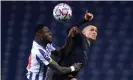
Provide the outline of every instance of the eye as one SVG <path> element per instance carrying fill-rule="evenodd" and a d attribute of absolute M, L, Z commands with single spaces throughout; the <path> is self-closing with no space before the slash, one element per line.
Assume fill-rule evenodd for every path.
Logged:
<path fill-rule="evenodd" d="M 50 32 L 49 29 L 46 29 L 45 31 L 46 33 Z"/>
<path fill-rule="evenodd" d="M 91 29 L 91 31 L 94 31 L 94 29 Z"/>
<path fill-rule="evenodd" d="M 49 33 L 49 30 L 45 31 L 48 33 Z"/>

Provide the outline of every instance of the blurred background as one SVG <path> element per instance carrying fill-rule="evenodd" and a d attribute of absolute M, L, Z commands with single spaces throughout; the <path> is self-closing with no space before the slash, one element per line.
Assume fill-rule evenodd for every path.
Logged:
<path fill-rule="evenodd" d="M 1 5 L 1 22 L 2 28 L 1 32 L 2 36 L 1 35 L 2 40 L 1 45 L 2 45 L 1 50 L 1 57 L 2 61 L 1 70 L 2 80 L 27 80 L 26 77 L 26 69 L 28 58 L 32 44 L 32 40 L 34 39 L 34 29 L 36 24 L 41 23 L 48 25 L 48 27 L 52 29 L 51 30 L 53 34 L 54 42 L 57 46 L 61 46 L 60 47 L 64 45 L 67 34 L 66 35 L 66 30 L 72 25 L 79 22 L 83 17 L 86 10 L 94 14 L 94 20 L 93 20 L 88 24 L 92 24 L 98 27 L 98 37 L 96 41 L 93 45 L 89 50 L 89 59 L 87 64 L 86 64 L 84 69 L 79 73 L 78 78 L 80 80 L 133 80 L 133 2 L 121 1 L 123 2 L 115 2 L 111 1 L 105 2 L 104 1 L 100 2 L 97 1 L 93 2 L 87 1 L 89 2 L 81 1 L 75 2 L 69 1 L 63 2 L 70 5 L 73 11 L 73 15 L 71 20 L 68 22 L 63 23 L 57 22 L 54 18 L 52 13 L 55 6 L 56 5 L 62 2 L 52 1 L 44 1 L 46 2 L 41 1 L 35 2 L 37 1 L 15 2 L 17 1 L 9 2 L 8 1 L 4 2 L 2 0 Z"/>

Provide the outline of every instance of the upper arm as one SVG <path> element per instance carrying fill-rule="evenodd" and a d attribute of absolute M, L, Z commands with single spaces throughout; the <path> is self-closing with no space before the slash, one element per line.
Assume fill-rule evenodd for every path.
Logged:
<path fill-rule="evenodd" d="M 59 71 L 60 65 L 59 67 L 58 63 L 53 60 L 52 61 L 49 65 L 48 63 L 48 67 L 49 67 L 57 71 Z"/>

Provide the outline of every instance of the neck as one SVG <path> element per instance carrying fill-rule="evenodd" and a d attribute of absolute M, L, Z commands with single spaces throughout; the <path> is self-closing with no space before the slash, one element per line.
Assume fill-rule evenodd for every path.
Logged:
<path fill-rule="evenodd" d="M 90 46 L 92 42 L 92 40 L 88 39 L 87 38 L 83 33 L 82 31 L 83 36 L 86 38 L 86 39 L 89 45 Z"/>
<path fill-rule="evenodd" d="M 90 47 L 91 43 L 91 42 L 88 38 L 87 41 Z"/>
<path fill-rule="evenodd" d="M 41 40 L 41 38 L 37 36 L 36 35 L 35 39 L 39 45 L 43 46 L 47 47 L 45 46 L 49 43 L 46 41 Z"/>

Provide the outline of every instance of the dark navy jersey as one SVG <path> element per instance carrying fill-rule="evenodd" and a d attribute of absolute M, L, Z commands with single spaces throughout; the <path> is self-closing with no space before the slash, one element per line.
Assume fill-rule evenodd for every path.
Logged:
<path fill-rule="evenodd" d="M 70 66 L 74 63 L 80 62 L 81 63 L 85 64 L 87 55 L 86 56 L 88 49 L 89 46 L 87 41 L 85 37 L 80 33 L 78 34 L 76 34 L 74 38 L 73 45 L 71 53 L 68 53 L 70 54 L 66 57 L 64 56 L 62 60 L 61 58 L 60 65 L 65 66 Z"/>
<path fill-rule="evenodd" d="M 83 64 L 82 66 L 83 68 L 83 66 L 86 62 L 88 58 L 88 54 L 87 56 L 89 45 L 86 39 L 83 35 L 84 34 L 79 33 L 77 34 L 76 34 L 73 40 L 74 40 L 73 43 L 72 50 L 67 57 L 65 55 L 61 60 L 60 58 L 59 64 L 62 66 L 68 67 L 75 63 L 78 63 L 79 62 Z M 79 73 L 77 72 L 73 72 L 65 75 L 60 75 L 56 73 L 53 75 L 53 79 L 51 80 L 70 80 L 68 76 L 69 75 L 75 76 Z"/>

